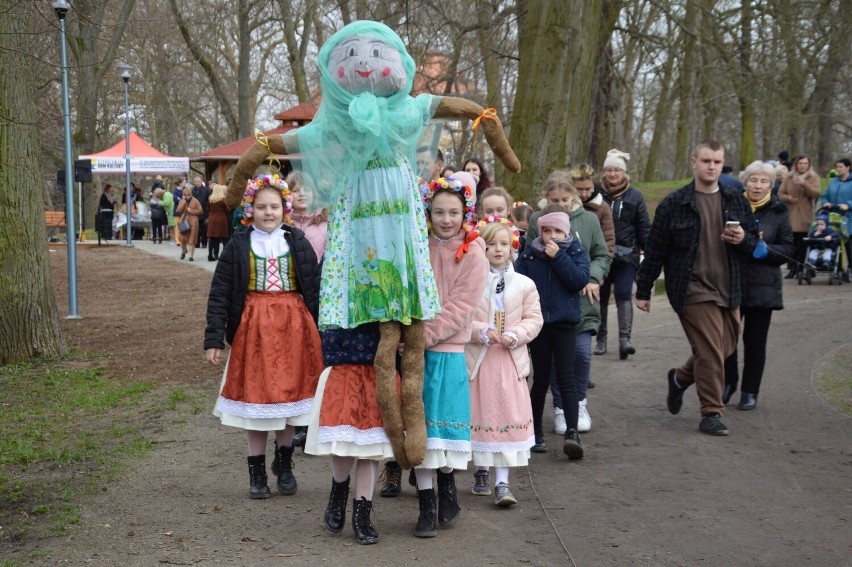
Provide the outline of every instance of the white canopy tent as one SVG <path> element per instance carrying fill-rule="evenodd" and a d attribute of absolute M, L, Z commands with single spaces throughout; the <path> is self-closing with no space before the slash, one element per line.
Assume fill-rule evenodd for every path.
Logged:
<path fill-rule="evenodd" d="M 130 174 L 145 175 L 180 175 L 188 173 L 190 169 L 188 157 L 174 157 L 161 153 L 150 145 L 135 132 L 130 132 Z M 91 160 L 93 175 L 109 175 L 122 174 L 126 172 L 125 154 L 126 148 L 126 142 L 123 138 L 121 141 L 104 151 L 94 154 L 78 156 L 80 160 Z"/>
<path fill-rule="evenodd" d="M 113 175 L 126 174 L 127 166 L 125 155 L 127 146 L 126 141 L 129 138 L 130 144 L 130 173 L 137 175 L 156 175 L 177 176 L 186 174 L 190 170 L 188 157 L 172 157 L 156 150 L 135 132 L 130 132 L 129 137 L 122 140 L 104 151 L 93 154 L 79 156 L 78 160 L 91 160 L 91 174 L 96 175 Z M 134 227 L 151 227 L 150 212 L 146 203 L 134 203 L 136 212 L 132 214 L 131 222 Z M 119 211 L 112 217 L 112 227 L 113 233 L 127 224 L 127 214 L 123 211 Z"/>

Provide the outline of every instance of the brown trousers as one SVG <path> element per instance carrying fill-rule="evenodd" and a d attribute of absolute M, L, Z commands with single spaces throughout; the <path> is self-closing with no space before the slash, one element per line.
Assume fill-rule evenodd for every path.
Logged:
<path fill-rule="evenodd" d="M 724 361 L 736 349 L 740 324 L 739 309 L 724 308 L 711 301 L 686 304 L 683 312 L 679 314 L 680 321 L 691 346 L 692 355 L 677 371 L 676 375 L 678 383 L 685 388 L 695 383 L 701 407 L 700 411 L 702 416 L 712 413 L 724 414 L 724 406 L 722 396 L 725 378 Z"/>

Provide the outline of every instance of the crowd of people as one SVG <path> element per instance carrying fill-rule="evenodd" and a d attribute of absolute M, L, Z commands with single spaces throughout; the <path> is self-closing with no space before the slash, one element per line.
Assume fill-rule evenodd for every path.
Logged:
<path fill-rule="evenodd" d="M 806 270 L 803 244 L 817 210 L 845 215 L 852 203 L 849 159 L 836 162 L 837 175 L 820 199 L 818 179 L 807 156 L 794 157 L 788 172 L 780 174 L 774 163 L 755 161 L 740 174 L 740 188 L 722 179 L 725 151 L 716 140 L 699 143 L 690 157 L 693 179 L 661 200 L 651 222 L 642 193 L 632 185 L 628 173 L 629 153 L 609 150 L 600 174 L 587 164 L 552 172 L 541 185 L 538 208 L 516 200 L 496 184 L 482 160 L 470 157 L 458 172 L 425 148 L 416 155 L 423 209 L 427 221 L 429 262 L 436 281 L 441 313 L 425 322 L 422 401 L 426 425 L 426 458 L 410 470 L 409 481 L 417 489 L 419 513 L 413 530 L 416 537 L 431 537 L 460 520 L 461 510 L 455 471 L 468 469 L 471 495 L 493 495 L 495 506 L 508 507 L 518 502 L 510 486 L 511 469 L 528 465 L 532 453 L 549 451 L 543 417 L 548 390 L 554 402 L 554 430 L 568 459 L 583 459 L 586 450 L 579 435 L 593 428 L 587 390 L 593 387 L 592 356 L 608 354 L 608 312 L 613 294 L 618 332 L 618 358 L 624 360 L 638 352 L 633 336 L 633 307 L 649 312 L 655 283 L 665 270 L 665 290 L 692 350 L 687 360 L 667 373 L 666 405 L 672 414 L 680 413 L 686 389 L 695 384 L 700 404 L 699 431 L 709 435 L 729 435 L 722 418 L 734 393 L 740 389 L 739 410 L 755 409 L 763 375 L 772 312 L 783 308 L 781 265 Z M 231 346 L 214 412 L 223 424 L 247 430 L 250 499 L 270 498 L 266 461 L 268 431 L 275 432 L 273 471 L 280 494 L 296 494 L 293 448 L 302 442 L 306 452 L 331 457 L 331 489 L 322 520 L 332 533 L 344 529 L 350 490 L 350 472 L 356 471 L 351 525 L 358 544 L 376 543 L 379 537 L 370 519 L 375 485 L 380 477 L 383 498 L 400 494 L 405 463 L 385 433 L 377 393 L 377 372 L 381 322 L 319 330 L 320 281 L 329 242 L 329 210 L 314 207 L 315 186 L 307 175 L 295 171 L 285 179 L 264 175 L 249 181 L 239 211 L 243 228 L 230 235 L 221 186 L 177 186 L 170 202 L 162 188 L 155 189 L 151 201 L 167 213 L 154 232 L 158 241 L 174 235 L 191 261 L 196 246 L 208 247 L 208 260 L 219 260 L 211 285 L 204 342 L 208 362 L 223 363 L 226 343 Z M 381 264 L 372 265 L 368 249 L 366 267 L 392 293 Z M 823 219 L 817 234 L 829 246 L 840 241 Z M 740 335 L 744 343 L 742 372 L 736 351 Z M 398 365 L 412 345 L 399 343 Z M 190 228 L 183 236 L 175 226 L 185 219 Z M 810 261 L 834 261 L 819 254 Z"/>

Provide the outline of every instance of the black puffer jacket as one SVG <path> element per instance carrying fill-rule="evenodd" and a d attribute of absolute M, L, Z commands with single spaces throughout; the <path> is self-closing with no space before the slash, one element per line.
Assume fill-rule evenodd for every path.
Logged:
<path fill-rule="evenodd" d="M 250 228 L 235 234 L 226 245 L 220 257 L 211 285 L 207 308 L 207 325 L 205 330 L 204 349 L 224 348 L 224 339 L 230 344 L 235 336 L 243 312 L 248 291 L 250 234 L 254 229 Z M 318 319 L 318 309 L 320 278 L 320 269 L 313 249 L 302 230 L 283 224 L 284 235 L 289 247 L 292 258 L 295 262 L 298 289 L 315 321 Z"/>
<path fill-rule="evenodd" d="M 778 310 L 783 309 L 782 294 L 782 274 L 780 266 L 788 261 L 785 257 L 792 257 L 794 253 L 793 235 L 787 206 L 773 196 L 769 202 L 753 214 L 759 230 L 763 232 L 763 238 L 770 251 L 766 258 L 759 260 L 751 258 L 742 273 L 741 278 L 742 301 L 740 306 Z"/>
<path fill-rule="evenodd" d="M 614 200 L 610 199 L 605 191 L 601 189 L 601 194 L 605 201 L 611 206 L 617 246 L 629 247 L 633 249 L 632 260 L 635 266 L 639 266 L 640 251 L 645 249 L 651 225 L 644 197 L 638 189 L 630 186 L 623 194 Z"/>

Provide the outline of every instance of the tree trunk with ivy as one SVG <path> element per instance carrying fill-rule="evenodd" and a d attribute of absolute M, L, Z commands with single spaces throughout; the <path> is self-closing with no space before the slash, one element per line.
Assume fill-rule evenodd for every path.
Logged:
<path fill-rule="evenodd" d="M 4 37 L 0 51 L 0 133 L 0 266 L 0 365 L 24 362 L 39 356 L 57 356 L 65 353 L 67 348 L 61 333 L 52 284 L 40 186 L 40 176 L 34 172 L 38 167 L 40 151 L 38 144 L 38 117 L 34 105 L 36 84 L 31 75 L 32 61 L 28 61 L 28 54 L 35 54 L 32 42 L 37 38 L 30 33 L 28 20 L 37 17 L 30 3 L 11 0 L 0 0 L 0 37 Z"/>

